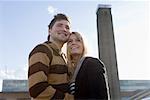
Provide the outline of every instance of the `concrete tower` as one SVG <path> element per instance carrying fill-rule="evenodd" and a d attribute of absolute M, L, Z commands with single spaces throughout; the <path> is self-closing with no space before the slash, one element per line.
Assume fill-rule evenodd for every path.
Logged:
<path fill-rule="evenodd" d="M 108 5 L 98 5 L 97 14 L 97 23 L 98 39 L 98 44 L 99 54 L 99 58 L 104 62 L 107 72 L 108 77 L 108 81 L 110 97 L 111 100 L 118 100 L 122 99 L 120 97 L 120 87 L 118 74 L 117 63 L 116 53 L 115 46 L 115 42 L 113 28 L 112 18 L 111 11 L 111 7 Z"/>

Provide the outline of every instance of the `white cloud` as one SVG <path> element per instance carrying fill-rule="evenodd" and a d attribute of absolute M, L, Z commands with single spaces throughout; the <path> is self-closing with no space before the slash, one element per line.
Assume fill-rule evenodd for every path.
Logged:
<path fill-rule="evenodd" d="M 0 91 L 2 91 L 2 80 L 0 78 Z"/>
<path fill-rule="evenodd" d="M 6 72 L 2 70 L 0 70 L 0 79 L 2 79 L 6 76 Z"/>
<path fill-rule="evenodd" d="M 118 13 L 116 13 L 117 11 L 112 14 L 114 14 L 113 19 L 114 17 L 114 26 L 116 43 L 117 49 L 117 53 L 119 73 L 122 73 L 120 74 L 119 74 L 121 79 L 150 79 L 150 74 L 148 74 L 148 69 L 149 69 L 147 57 L 148 50 L 147 49 L 148 41 L 148 37 L 149 31 L 148 33 L 149 25 L 149 19 L 147 7 L 137 8 L 140 6 L 134 6 L 130 11 L 129 8 L 130 7 L 124 7 L 124 9 L 122 5 L 122 11 L 118 11 Z M 128 11 L 126 11 L 127 9 Z M 127 13 L 124 13 L 125 12 Z"/>
<path fill-rule="evenodd" d="M 0 69 L 0 80 L 7 79 L 26 79 L 27 77 L 27 68 L 26 67 L 20 68 L 22 67 L 16 67 L 16 69 L 12 68 L 14 69 L 8 68 Z"/>
<path fill-rule="evenodd" d="M 57 9 L 52 6 L 48 6 L 48 14 L 52 15 L 57 12 Z"/>

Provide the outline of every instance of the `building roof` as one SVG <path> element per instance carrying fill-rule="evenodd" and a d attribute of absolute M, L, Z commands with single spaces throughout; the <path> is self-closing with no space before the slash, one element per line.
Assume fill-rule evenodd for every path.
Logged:
<path fill-rule="evenodd" d="M 27 80 L 3 80 L 2 92 L 27 92 L 28 91 L 28 87 Z"/>
<path fill-rule="evenodd" d="M 134 99 L 134 100 L 136 99 L 145 100 L 145 98 L 149 98 L 150 96 L 150 80 L 120 80 L 120 85 L 121 97 L 123 98 L 122 100 L 130 99 L 128 100 Z M 28 92 L 28 84 L 27 80 L 3 80 L 2 94 L 3 93 L 15 93 L 24 92 Z"/>

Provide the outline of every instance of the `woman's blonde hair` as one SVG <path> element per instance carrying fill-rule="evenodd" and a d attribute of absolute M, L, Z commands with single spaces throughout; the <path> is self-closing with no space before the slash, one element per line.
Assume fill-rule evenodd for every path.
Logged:
<path fill-rule="evenodd" d="M 87 47 L 86 49 L 85 44 L 83 38 L 79 32 L 72 32 L 70 36 L 73 35 L 75 35 L 77 38 L 78 39 L 82 42 L 83 47 L 83 51 L 81 55 L 80 54 L 81 57 L 85 56 L 85 55 L 87 52 Z M 71 61 L 72 62 L 73 58 L 72 60 L 72 56 L 68 47 L 68 42 L 67 44 L 67 57 L 68 61 Z"/>
<path fill-rule="evenodd" d="M 74 61 L 69 48 L 68 47 L 68 42 L 67 44 L 67 51 L 66 49 L 67 53 L 67 57 L 68 71 L 69 79 L 71 79 L 75 69 L 73 68 L 75 68 L 74 63 L 75 65 L 75 61 Z M 81 54 L 79 59 L 83 57 L 83 55 L 84 57 L 87 52 L 87 49 L 85 45 L 85 40 L 83 40 L 83 36 L 80 36 L 82 35 L 78 32 L 72 32 L 70 36 L 73 35 L 75 35 L 77 38 L 78 39 L 80 40 L 83 46 L 83 50 L 82 54 Z"/>

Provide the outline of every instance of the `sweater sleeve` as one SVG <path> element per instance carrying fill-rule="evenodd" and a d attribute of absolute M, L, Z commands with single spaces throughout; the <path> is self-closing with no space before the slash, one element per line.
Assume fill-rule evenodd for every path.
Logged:
<path fill-rule="evenodd" d="M 29 56 L 29 64 L 28 75 L 29 91 L 31 97 L 39 99 L 42 98 L 53 98 L 57 95 L 63 95 L 63 93 L 62 93 L 54 88 L 49 84 L 48 83 L 48 77 L 49 69 L 49 65 L 52 59 L 52 52 L 45 46 L 41 44 L 37 46 L 31 51 L 31 52 Z"/>
<path fill-rule="evenodd" d="M 88 81 L 87 83 L 89 92 L 90 92 L 89 94 L 91 98 L 103 99 L 107 99 L 108 97 L 106 83 L 105 79 L 104 74 L 105 73 L 103 64 L 101 63 L 99 59 L 95 58 L 89 58 L 89 60 L 88 58 L 86 62 L 87 70 L 87 75 L 86 73 L 87 77 L 87 81 Z"/>

